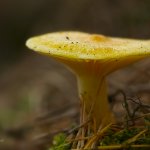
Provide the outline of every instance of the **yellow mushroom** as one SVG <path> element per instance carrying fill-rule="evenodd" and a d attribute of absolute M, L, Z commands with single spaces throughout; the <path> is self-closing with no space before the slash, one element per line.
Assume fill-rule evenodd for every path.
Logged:
<path fill-rule="evenodd" d="M 107 99 L 107 95 L 106 76 L 112 72 L 118 69 L 128 65 L 141 59 L 150 56 L 150 40 L 140 40 L 121 38 L 108 37 L 106 36 L 95 34 L 91 34 L 79 32 L 55 32 L 31 38 L 26 43 L 29 48 L 34 50 L 40 53 L 47 55 L 56 59 L 68 66 L 76 75 L 77 77 L 79 94 L 81 102 L 81 123 L 83 123 L 89 119 L 90 119 L 91 130 L 96 131 L 101 128 L 115 121 L 114 117 L 109 107 L 109 104 Z"/>

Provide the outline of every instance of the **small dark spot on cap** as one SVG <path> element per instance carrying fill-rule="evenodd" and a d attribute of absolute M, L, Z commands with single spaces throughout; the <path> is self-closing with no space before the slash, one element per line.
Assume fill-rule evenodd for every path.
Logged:
<path fill-rule="evenodd" d="M 70 39 L 67 35 L 66 38 L 67 40 L 71 40 Z"/>

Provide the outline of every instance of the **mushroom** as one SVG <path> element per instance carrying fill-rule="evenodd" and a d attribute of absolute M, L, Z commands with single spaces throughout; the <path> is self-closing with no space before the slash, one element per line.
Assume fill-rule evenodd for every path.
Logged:
<path fill-rule="evenodd" d="M 49 56 L 54 58 L 63 63 L 67 66 L 75 73 L 77 77 L 78 87 L 81 105 L 81 124 L 82 124 L 89 120 L 90 126 L 90 131 L 95 132 L 103 128 L 107 125 L 115 122 L 115 118 L 113 114 L 110 109 L 107 96 L 107 90 L 106 79 L 107 75 L 114 71 L 144 58 L 150 56 L 150 40 L 139 40 L 123 38 L 118 38 L 103 36 L 103 35 L 83 33 L 84 32 L 54 32 L 29 39 L 26 44 L 29 48 L 34 50 L 38 52 Z"/>

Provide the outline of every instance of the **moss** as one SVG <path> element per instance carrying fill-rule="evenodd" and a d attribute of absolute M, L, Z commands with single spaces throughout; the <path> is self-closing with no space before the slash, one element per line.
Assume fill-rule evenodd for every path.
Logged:
<path fill-rule="evenodd" d="M 66 142 L 66 135 L 62 133 L 57 134 L 55 137 L 54 135 L 53 142 L 53 146 L 48 150 L 69 150 L 70 148 L 70 144 Z"/>
<path fill-rule="evenodd" d="M 137 134 L 139 134 L 137 133 L 141 130 L 138 128 L 134 128 L 130 129 L 125 129 L 117 132 L 111 131 L 111 128 L 110 131 L 109 130 L 106 136 L 104 136 L 104 138 L 100 141 L 100 145 L 102 145 L 100 146 L 107 145 L 122 144 L 127 140 L 131 138 Z"/>
<path fill-rule="evenodd" d="M 98 147 L 102 147 L 98 149 L 101 149 L 106 146 L 110 146 L 111 148 L 109 149 L 115 149 L 116 146 L 122 146 L 122 147 L 118 149 L 124 149 L 124 148 L 129 150 L 132 149 L 132 150 L 134 149 L 138 150 L 136 149 L 143 150 L 148 148 L 146 146 L 145 148 L 139 147 L 141 148 L 135 147 L 137 148 L 132 147 L 132 145 L 149 145 L 150 143 L 150 117 L 145 117 L 145 125 L 137 127 L 136 126 L 128 127 L 128 126 L 121 129 L 122 128 L 115 130 L 113 127 L 113 126 L 109 128 L 108 129 L 104 135 L 99 139 L 99 142 Z M 53 146 L 48 150 L 70 150 L 72 146 L 72 142 L 68 143 L 66 139 L 67 139 L 67 135 L 63 134 L 65 133 L 61 133 L 57 135 L 56 135 L 53 140 Z M 137 137 L 136 137 L 141 131 L 145 130 L 145 132 L 139 136 Z M 134 137 L 134 140 L 130 140 L 133 139 Z"/>

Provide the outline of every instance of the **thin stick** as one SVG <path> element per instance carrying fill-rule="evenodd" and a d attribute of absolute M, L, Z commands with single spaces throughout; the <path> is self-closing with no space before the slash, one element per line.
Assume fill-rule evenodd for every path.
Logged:
<path fill-rule="evenodd" d="M 145 113 L 147 114 L 144 114 L 138 117 L 132 119 L 126 120 L 128 122 L 134 120 L 135 120 L 148 116 L 150 116 L 150 113 Z"/>
<path fill-rule="evenodd" d="M 147 131 L 147 129 L 146 129 L 142 131 L 133 137 L 125 141 L 124 143 L 130 144 L 136 141 L 138 138 L 139 137 Z"/>
<path fill-rule="evenodd" d="M 107 132 L 108 128 L 113 124 L 110 124 L 108 125 L 100 131 L 98 132 L 94 135 L 93 136 L 88 142 L 85 146 L 84 149 L 88 148 L 101 136 L 105 133 L 106 130 Z"/>
<path fill-rule="evenodd" d="M 72 145 L 72 148 L 76 148 L 78 144 L 77 140 L 76 142 L 75 140 Z M 79 136 L 81 131 L 80 128 L 79 129 L 75 138 L 79 138 L 77 137 Z"/>
<path fill-rule="evenodd" d="M 91 121 L 89 120 L 88 120 L 84 122 L 78 126 L 74 128 L 69 131 L 68 130 L 68 134 L 70 134 L 79 129 L 83 127 L 88 123 Z"/>
<path fill-rule="evenodd" d="M 86 140 L 92 137 L 93 136 L 89 136 L 89 137 L 78 138 L 72 139 L 68 140 L 70 139 L 66 140 L 66 141 L 70 143 L 76 141 Z"/>
<path fill-rule="evenodd" d="M 83 106 L 82 113 L 83 117 L 82 115 L 82 122 L 85 122 L 86 119 L 85 116 L 86 118 L 85 113 L 85 103 L 83 101 Z M 85 137 L 85 128 L 82 128 L 81 131 L 81 135 L 82 139 Z M 84 141 L 85 140 L 81 140 L 81 148 L 84 147 Z"/>

